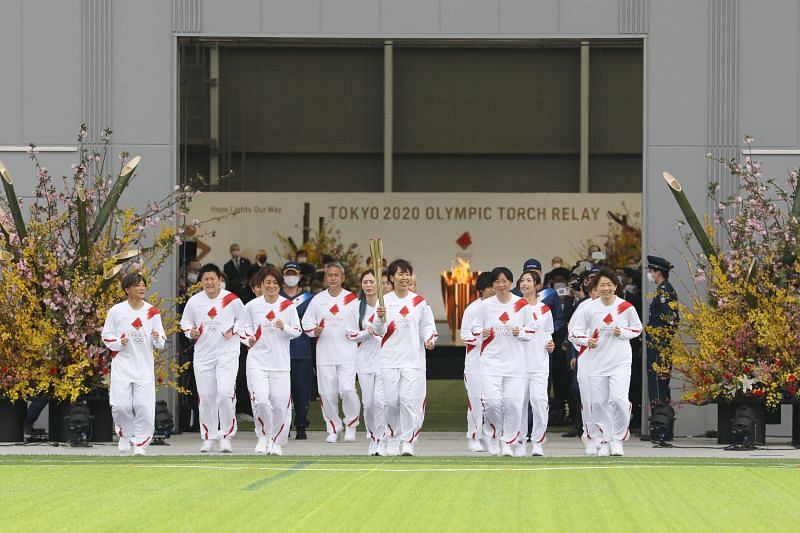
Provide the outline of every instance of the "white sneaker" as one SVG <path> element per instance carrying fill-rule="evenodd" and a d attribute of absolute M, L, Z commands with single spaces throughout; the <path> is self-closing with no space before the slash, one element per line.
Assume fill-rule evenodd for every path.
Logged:
<path fill-rule="evenodd" d="M 135 446 L 133 450 L 133 455 L 135 455 L 142 456 L 147 454 L 146 450 L 144 446 Z"/>
<path fill-rule="evenodd" d="M 400 455 L 400 447 L 399 442 L 395 437 L 389 440 L 387 447 L 387 456 L 396 456 Z"/>
<path fill-rule="evenodd" d="M 610 455 L 613 456 L 620 457 L 624 456 L 624 452 L 623 445 L 622 441 L 615 440 L 610 443 Z"/>
<path fill-rule="evenodd" d="M 404 456 L 414 456 L 414 449 L 413 444 L 406 442 L 402 442 L 401 449 L 401 455 Z"/>
<path fill-rule="evenodd" d="M 503 440 L 501 447 L 501 455 L 504 456 L 511 457 L 515 454 L 514 453 L 510 446 L 504 441 Z"/>
<path fill-rule="evenodd" d="M 219 444 L 219 451 L 223 453 L 231 453 L 232 451 L 232 444 L 230 440 L 228 439 L 220 439 Z"/>
<path fill-rule="evenodd" d="M 282 456 L 282 446 L 276 443 L 272 443 L 270 447 L 269 454 L 272 455 L 278 456 Z"/>
<path fill-rule="evenodd" d="M 336 443 L 338 439 L 338 435 L 335 433 L 329 433 L 325 440 L 328 443 Z"/>
<path fill-rule="evenodd" d="M 469 439 L 468 441 L 468 445 L 469 451 L 474 452 L 483 452 L 485 451 L 480 441 L 481 440 L 473 439 Z"/>
<path fill-rule="evenodd" d="M 263 436 L 258 438 L 258 443 L 255 448 L 255 453 L 260 454 L 267 454 L 268 448 L 269 439 Z"/>
<path fill-rule="evenodd" d="M 121 453 L 127 453 L 130 451 L 131 447 L 130 438 L 126 437 L 120 437 L 118 444 L 118 451 Z"/>
<path fill-rule="evenodd" d="M 498 440 L 498 439 L 493 438 L 488 440 L 488 449 L 489 453 L 493 456 L 498 456 L 500 453 L 500 446 Z"/>
<path fill-rule="evenodd" d="M 377 445 L 375 441 L 371 440 L 370 441 L 368 451 L 368 456 L 373 456 L 377 455 Z"/>
<path fill-rule="evenodd" d="M 356 431 L 355 427 L 346 426 L 345 431 L 344 441 L 347 442 L 354 442 L 356 439 Z"/>
<path fill-rule="evenodd" d="M 375 455 L 383 457 L 388 455 L 387 450 L 386 442 L 384 441 L 379 441 L 376 448 L 376 451 Z"/>
<path fill-rule="evenodd" d="M 514 456 L 517 457 L 525 457 L 526 455 L 526 444 L 523 442 L 518 442 L 514 447 Z"/>
<path fill-rule="evenodd" d="M 610 447 L 608 442 L 602 442 L 598 450 L 598 456 L 606 457 L 610 455 Z"/>
<path fill-rule="evenodd" d="M 217 440 L 209 439 L 204 441 L 200 449 L 201 454 L 202 453 L 208 453 L 213 451 L 216 441 Z"/>
<path fill-rule="evenodd" d="M 534 456 L 542 456 L 544 455 L 543 451 L 543 447 L 541 443 L 533 443 L 532 447 L 532 451 L 531 455 Z"/>
<path fill-rule="evenodd" d="M 588 456 L 598 456 L 598 442 L 593 439 L 586 439 L 585 444 L 585 454 Z"/>

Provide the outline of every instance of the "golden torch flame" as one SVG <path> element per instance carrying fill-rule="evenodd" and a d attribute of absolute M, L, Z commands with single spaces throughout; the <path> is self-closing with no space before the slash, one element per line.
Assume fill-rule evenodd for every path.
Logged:
<path fill-rule="evenodd" d="M 464 311 L 469 304 L 477 298 L 477 292 L 475 288 L 477 273 L 473 273 L 469 262 L 459 257 L 450 271 L 441 272 L 442 291 L 448 322 L 450 327 L 453 341 L 457 339 Z"/>

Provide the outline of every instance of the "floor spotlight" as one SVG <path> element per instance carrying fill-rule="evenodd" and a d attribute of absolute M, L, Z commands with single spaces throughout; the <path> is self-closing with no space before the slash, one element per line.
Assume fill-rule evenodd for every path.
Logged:
<path fill-rule="evenodd" d="M 164 441 L 169 438 L 174 428 L 174 422 L 172 414 L 168 411 L 167 402 L 163 400 L 156 401 L 155 414 L 155 429 L 153 437 L 152 445 L 169 445 Z"/>
<path fill-rule="evenodd" d="M 758 432 L 759 425 L 757 419 L 757 415 L 753 409 L 746 405 L 740 405 L 736 410 L 733 418 L 731 421 L 732 443 L 734 449 L 745 449 L 743 450 L 753 449 L 754 443 L 759 442 L 764 438 Z"/>
<path fill-rule="evenodd" d="M 65 420 L 67 432 L 67 443 L 74 447 L 90 447 L 89 440 L 89 435 L 91 428 L 91 416 L 88 404 L 84 401 L 69 406 Z"/>
<path fill-rule="evenodd" d="M 674 434 L 674 427 L 675 413 L 673 408 L 668 405 L 659 404 L 652 409 L 649 427 L 649 434 L 653 442 L 663 445 L 664 442 L 673 440 Z"/>

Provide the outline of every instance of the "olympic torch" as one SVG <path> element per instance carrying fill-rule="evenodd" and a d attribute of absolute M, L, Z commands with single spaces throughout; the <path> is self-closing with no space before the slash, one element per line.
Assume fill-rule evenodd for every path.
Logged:
<path fill-rule="evenodd" d="M 377 291 L 379 306 L 384 308 L 384 299 L 382 277 L 383 249 L 382 240 L 379 238 L 369 240 L 370 252 L 377 285 Z"/>

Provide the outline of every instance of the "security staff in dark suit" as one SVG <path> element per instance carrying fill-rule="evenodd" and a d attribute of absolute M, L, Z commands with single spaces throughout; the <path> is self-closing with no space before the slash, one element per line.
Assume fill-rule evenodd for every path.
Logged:
<path fill-rule="evenodd" d="M 312 345 L 311 338 L 304 333 L 290 341 L 290 364 L 291 396 L 294 404 L 295 412 L 296 440 L 303 440 L 307 438 L 306 429 L 309 423 L 308 418 L 309 406 L 311 399 L 313 380 Z M 292 301 L 301 320 L 313 296 L 311 293 L 302 290 L 299 286 L 302 271 L 301 265 L 295 262 L 286 262 L 283 267 L 284 286 L 281 291 L 281 295 Z"/>
<path fill-rule="evenodd" d="M 227 279 L 226 287 L 229 291 L 237 293 L 246 287 L 249 281 L 251 266 L 250 262 L 245 258 L 241 257 L 241 252 L 240 247 L 236 242 L 230 245 L 230 251 L 231 259 L 223 265 L 223 271 Z"/>
<path fill-rule="evenodd" d="M 665 372 L 656 372 L 653 368 L 654 363 L 661 364 L 662 360 L 661 352 L 669 343 L 677 328 L 679 320 L 679 314 L 673 303 L 678 301 L 676 292 L 668 280 L 670 271 L 674 266 L 663 258 L 655 256 L 647 256 L 648 264 L 648 279 L 657 285 L 655 296 L 650 303 L 649 312 L 648 331 L 657 329 L 658 333 L 654 335 L 649 335 L 647 341 L 647 358 L 648 392 L 651 408 L 657 405 L 669 405 L 671 400 L 669 387 L 671 367 Z"/>

